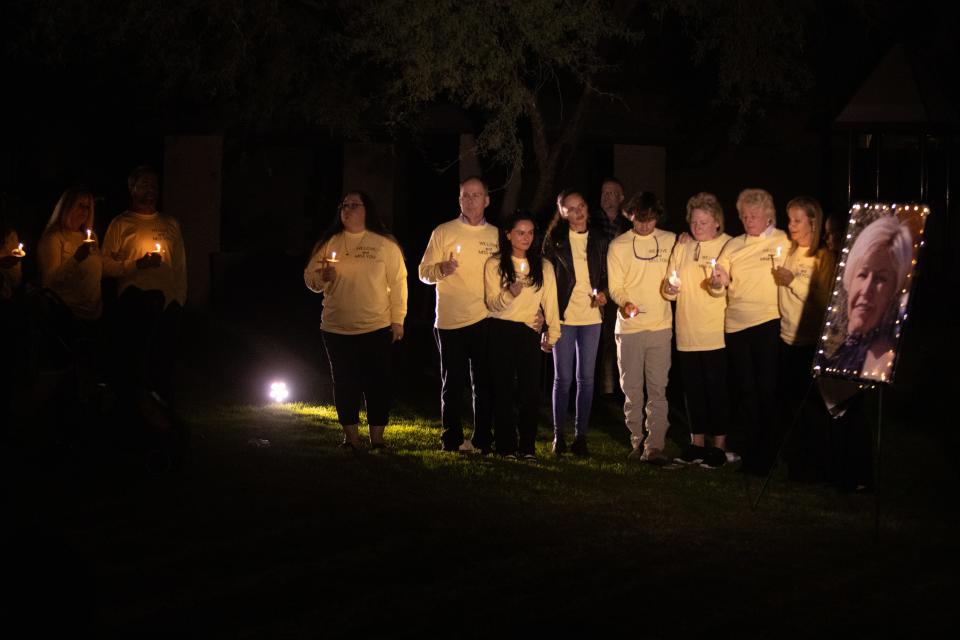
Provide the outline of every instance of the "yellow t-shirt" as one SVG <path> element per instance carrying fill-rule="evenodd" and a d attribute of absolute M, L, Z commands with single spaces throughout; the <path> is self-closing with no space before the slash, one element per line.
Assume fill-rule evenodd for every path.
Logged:
<path fill-rule="evenodd" d="M 488 317 L 488 311 L 484 301 L 484 266 L 488 257 L 498 251 L 498 229 L 487 222 L 478 226 L 470 225 L 458 218 L 438 226 L 432 233 L 418 270 L 421 282 L 436 285 L 436 317 L 435 326 L 440 329 L 455 329 L 471 325 Z M 453 273 L 443 277 L 439 267 L 440 262 L 448 260 L 453 253 L 459 264 Z"/>
<path fill-rule="evenodd" d="M 779 318 L 777 287 L 772 276 L 773 260 L 782 263 L 790 246 L 789 240 L 783 231 L 775 228 L 769 228 L 759 236 L 740 235 L 727 242 L 718 259 L 718 264 L 730 275 L 730 282 L 726 290 L 727 304 L 725 322 L 725 333 L 734 333 Z M 781 248 L 781 258 L 775 259 L 777 246 Z M 722 295 L 722 289 L 711 293 Z"/>
<path fill-rule="evenodd" d="M 678 294 L 670 297 L 676 298 L 675 328 L 678 351 L 706 351 L 724 348 L 724 319 L 726 304 L 725 297 L 711 295 L 709 291 L 709 279 L 711 272 L 711 260 L 717 258 L 730 236 L 723 233 L 711 240 L 702 242 L 690 241 L 683 245 L 676 245 L 670 259 L 667 271 L 668 277 L 675 269 L 681 282 Z"/>
<path fill-rule="evenodd" d="M 393 240 L 369 231 L 354 234 L 344 231 L 334 236 L 314 253 L 304 272 L 304 281 L 308 288 L 324 295 L 321 330 L 337 334 L 352 335 L 371 332 L 395 324 L 403 324 L 407 307 L 407 273 L 400 248 Z M 328 282 L 321 281 L 319 272 L 324 258 L 328 258 L 336 250 L 335 278 Z"/>
<path fill-rule="evenodd" d="M 515 273 L 524 281 L 524 287 L 515 298 L 508 288 L 502 285 L 499 267 L 500 257 L 495 254 L 486 260 L 484 281 L 486 306 L 490 311 L 490 317 L 522 323 L 533 329 L 533 322 L 538 310 L 542 307 L 547 331 L 549 344 L 556 344 L 560 337 L 561 331 L 558 306 L 555 273 L 552 266 L 547 260 L 543 260 L 543 285 L 537 290 L 530 281 L 529 271 L 521 277 L 521 260 L 512 256 Z"/>
<path fill-rule="evenodd" d="M 564 313 L 563 325 L 580 326 L 599 324 L 602 320 L 599 307 L 591 306 L 592 300 L 592 289 L 589 278 L 589 269 L 587 259 L 587 247 L 589 232 L 581 233 L 569 230 L 569 239 L 573 261 L 575 284 Z"/>
<path fill-rule="evenodd" d="M 829 300 L 835 264 L 832 254 L 824 248 L 820 248 L 814 256 L 806 256 L 807 248 L 798 247 L 796 251 L 788 255 L 783 266 L 794 274 L 794 278 L 789 285 L 778 287 L 778 297 L 781 320 L 781 339 L 789 345 L 806 345 L 815 344 L 818 340 L 825 310 Z"/>
<path fill-rule="evenodd" d="M 179 225 L 174 218 L 157 213 L 146 214 L 127 211 L 115 218 L 109 225 L 102 244 L 102 252 L 104 256 L 124 265 L 118 277 L 118 293 L 122 293 L 128 286 L 134 286 L 142 290 L 159 290 L 164 294 L 167 306 L 174 301 L 185 304 L 187 292 L 187 277 L 185 251 Z M 158 268 L 136 269 L 134 262 L 148 253 L 155 252 L 159 243 L 162 262 Z"/>
<path fill-rule="evenodd" d="M 76 317 L 87 320 L 92 320 L 100 317 L 102 310 L 101 280 L 103 269 L 99 250 L 94 247 L 88 256 L 80 263 L 73 257 L 78 248 L 85 242 L 86 234 L 79 231 L 69 231 L 54 228 L 42 236 L 37 248 L 37 255 L 42 285 L 57 294 Z"/>
<path fill-rule="evenodd" d="M 630 230 L 614 239 L 608 247 L 608 287 L 610 295 L 620 308 L 630 301 L 639 309 L 634 318 L 625 318 L 618 310 L 615 334 L 627 334 L 672 328 L 672 315 L 670 302 L 661 295 L 661 284 L 666 274 L 668 262 L 676 237 L 672 232 L 656 229 L 649 236 L 641 236 Z"/>

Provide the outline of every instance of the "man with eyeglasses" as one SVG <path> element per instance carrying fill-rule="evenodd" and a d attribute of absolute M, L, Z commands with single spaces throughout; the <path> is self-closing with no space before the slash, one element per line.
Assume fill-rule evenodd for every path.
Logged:
<path fill-rule="evenodd" d="M 490 202 L 487 186 L 480 177 L 469 177 L 460 184 L 459 200 L 461 215 L 456 219 L 439 225 L 432 233 L 419 268 L 421 282 L 436 286 L 436 318 L 434 331 L 440 353 L 441 379 L 442 450 L 453 452 L 489 451 L 492 444 L 491 420 L 492 416 L 491 387 L 488 374 L 488 312 L 484 298 L 484 266 L 487 258 L 498 251 L 498 230 L 486 221 L 484 213 Z M 462 395 L 469 374 L 472 389 L 474 428 L 471 440 L 465 440 L 462 423 Z"/>
<path fill-rule="evenodd" d="M 632 229 L 617 237 L 610 245 L 608 251 L 608 286 L 610 294 L 619 307 L 615 329 L 620 380 L 625 397 L 624 407 L 625 421 L 630 434 L 632 450 L 627 459 L 668 467 L 672 463 L 663 453 L 668 426 L 666 390 L 671 360 L 672 318 L 671 304 L 661 295 L 661 286 L 666 276 L 668 260 L 676 238 L 674 233 L 656 228 L 658 218 L 662 216 L 662 206 L 652 193 L 642 192 L 629 199 L 623 206 L 624 215 L 633 223 Z"/>

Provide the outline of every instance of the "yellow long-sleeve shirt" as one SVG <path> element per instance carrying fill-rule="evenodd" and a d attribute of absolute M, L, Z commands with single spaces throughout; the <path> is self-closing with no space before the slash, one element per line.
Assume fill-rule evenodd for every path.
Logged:
<path fill-rule="evenodd" d="M 351 233 L 345 231 L 333 236 L 313 254 L 304 272 L 305 285 L 312 291 L 324 294 L 321 329 L 330 333 L 353 335 L 379 330 L 394 324 L 403 324 L 407 309 L 407 273 L 401 250 L 395 241 L 373 232 Z M 336 250 L 335 278 L 331 281 L 323 281 L 319 273 L 324 258 L 328 258 Z"/>
<path fill-rule="evenodd" d="M 86 234 L 79 231 L 67 231 L 60 229 L 52 229 L 42 236 L 37 248 L 37 257 L 42 286 L 56 293 L 76 317 L 87 320 L 92 320 L 100 317 L 102 310 L 101 278 L 103 271 L 103 265 L 99 251 L 94 244 L 88 256 L 81 263 L 74 259 L 75 252 L 84 242 Z"/>
<path fill-rule="evenodd" d="M 734 333 L 779 318 L 777 287 L 772 275 L 773 261 L 777 247 L 781 247 L 782 256 L 777 264 L 782 263 L 791 244 L 783 230 L 769 228 L 759 236 L 740 235 L 727 242 L 718 259 L 718 265 L 730 275 L 730 282 L 726 289 L 727 303 L 725 321 L 725 333 Z M 710 290 L 715 295 L 722 295 L 723 289 L 718 291 Z"/>
<path fill-rule="evenodd" d="M 794 274 L 794 278 L 789 285 L 778 287 L 778 298 L 781 321 L 781 339 L 789 345 L 809 345 L 818 342 L 824 313 L 830 298 L 835 262 L 831 253 L 823 247 L 813 256 L 806 256 L 807 248 L 799 248 L 788 256 L 783 266 Z"/>
<path fill-rule="evenodd" d="M 656 229 L 647 236 L 641 236 L 630 230 L 614 239 L 609 246 L 607 259 L 608 269 L 608 289 L 613 300 L 622 308 L 628 301 L 636 305 L 638 312 L 634 318 L 626 318 L 618 311 L 615 334 L 627 334 L 672 328 L 672 315 L 670 303 L 661 294 L 661 284 L 666 274 L 668 262 L 676 237 L 672 232 Z"/>
<path fill-rule="evenodd" d="M 498 229 L 487 223 L 476 226 L 468 224 L 458 218 L 438 226 L 432 233 L 418 270 L 420 280 L 426 284 L 436 285 L 436 317 L 435 326 L 440 329 L 456 329 L 471 325 L 488 317 L 488 311 L 484 299 L 484 266 L 488 257 L 498 251 Z M 454 272 L 444 277 L 438 263 L 448 260 L 453 255 L 459 264 Z"/>
<path fill-rule="evenodd" d="M 678 243 L 670 257 L 667 271 L 668 277 L 675 269 L 681 282 L 680 290 L 676 296 L 664 296 L 676 299 L 675 328 L 678 351 L 706 351 L 724 348 L 724 320 L 726 304 L 726 297 L 710 295 L 708 282 L 711 272 L 711 260 L 716 259 L 731 236 L 724 233 L 711 240 L 702 242 L 690 241 L 682 245 Z"/>
<path fill-rule="evenodd" d="M 518 296 L 514 296 L 507 287 L 502 285 L 499 268 L 500 256 L 495 254 L 486 261 L 484 281 L 485 285 L 485 301 L 491 317 L 509 321 L 521 322 L 534 330 L 533 322 L 538 310 L 542 307 L 547 331 L 548 341 L 552 346 L 560 339 L 561 331 L 555 274 L 552 266 L 547 260 L 543 260 L 543 285 L 538 289 L 533 286 L 528 275 L 520 276 L 525 285 Z M 520 274 L 522 261 L 516 257 L 512 257 L 516 274 Z"/>
<path fill-rule="evenodd" d="M 581 233 L 569 230 L 569 239 L 575 277 L 575 284 L 564 313 L 563 324 L 574 326 L 583 326 L 602 323 L 602 319 L 599 306 L 592 306 L 592 289 L 589 277 L 589 268 L 587 260 L 587 247 L 589 232 Z"/>
<path fill-rule="evenodd" d="M 182 305 L 186 303 L 187 287 L 186 257 L 180 227 L 174 218 L 157 213 L 147 214 L 127 211 L 112 220 L 102 242 L 102 254 L 123 265 L 118 276 L 118 293 L 122 293 L 128 286 L 134 286 L 142 290 L 159 290 L 164 294 L 167 306 L 175 300 Z M 147 253 L 156 252 L 159 243 L 162 262 L 159 267 L 136 269 L 135 262 Z"/>

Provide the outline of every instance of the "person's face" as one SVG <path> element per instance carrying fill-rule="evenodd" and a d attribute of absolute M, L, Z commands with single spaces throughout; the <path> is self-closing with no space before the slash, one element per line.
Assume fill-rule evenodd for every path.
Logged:
<path fill-rule="evenodd" d="M 139 176 L 130 191 L 133 208 L 137 211 L 155 211 L 158 198 L 159 189 L 157 176 L 151 173 L 147 173 Z"/>
<path fill-rule="evenodd" d="M 897 275 L 890 252 L 884 248 L 879 247 L 868 252 L 860 262 L 852 280 L 848 293 L 848 334 L 865 334 L 875 328 L 880 322 L 896 295 Z"/>
<path fill-rule="evenodd" d="M 67 211 L 64 217 L 64 226 L 67 230 L 74 231 L 83 231 L 85 222 L 86 222 L 92 209 L 92 198 L 88 195 L 82 195 L 75 200 L 69 211 Z"/>
<path fill-rule="evenodd" d="M 634 232 L 641 236 L 647 236 L 653 233 L 656 227 L 656 216 L 645 218 L 646 219 L 636 218 L 633 219 L 633 228 Z"/>
<path fill-rule="evenodd" d="M 827 249 L 835 253 L 840 251 L 840 233 L 836 226 L 835 222 L 830 218 L 828 218 L 825 224 L 825 238 Z"/>
<path fill-rule="evenodd" d="M 365 206 L 361 197 L 357 194 L 352 193 L 346 195 L 342 201 L 340 207 L 340 215 L 342 224 L 347 231 L 354 232 L 358 232 L 365 229 Z"/>
<path fill-rule="evenodd" d="M 811 221 L 805 210 L 799 207 L 792 207 L 788 209 L 788 229 L 791 240 L 795 241 L 800 247 L 809 247 L 812 240 L 812 228 Z"/>
<path fill-rule="evenodd" d="M 744 206 L 740 216 L 741 221 L 744 227 L 746 234 L 752 236 L 759 236 L 771 224 L 772 220 L 762 205 L 758 204 Z"/>
<path fill-rule="evenodd" d="M 474 220 L 481 218 L 490 201 L 484 186 L 479 180 L 469 180 L 461 186 L 459 200 L 462 214 L 469 219 Z"/>
<path fill-rule="evenodd" d="M 619 214 L 620 206 L 624 199 L 624 194 L 620 185 L 614 182 L 604 182 L 601 189 L 601 208 L 609 215 Z"/>
<path fill-rule="evenodd" d="M 524 256 L 531 246 L 534 239 L 534 226 L 532 222 L 528 220 L 519 220 L 510 231 L 505 234 L 510 243 L 515 255 L 519 253 Z"/>
<path fill-rule="evenodd" d="M 561 217 L 567 220 L 571 228 L 576 231 L 583 231 L 586 229 L 588 216 L 588 208 L 586 203 L 580 195 L 575 193 L 567 196 L 563 199 L 560 205 L 560 211 Z"/>
<path fill-rule="evenodd" d="M 719 224 L 711 212 L 703 209 L 694 209 L 691 213 L 689 226 L 691 234 L 697 242 L 702 242 L 714 239 L 719 234 Z"/>

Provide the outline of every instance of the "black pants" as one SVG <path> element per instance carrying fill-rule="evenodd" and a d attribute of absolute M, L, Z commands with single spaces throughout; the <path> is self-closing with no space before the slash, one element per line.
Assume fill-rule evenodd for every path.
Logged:
<path fill-rule="evenodd" d="M 789 431 L 789 438 L 784 449 L 784 458 L 788 464 L 789 477 L 794 480 L 809 481 L 820 481 L 826 478 L 830 445 L 828 437 L 829 416 L 818 391 L 813 386 L 811 368 L 815 349 L 814 345 L 790 345 L 780 341 L 780 354 L 779 397 L 781 401 L 781 419 L 784 429 Z"/>
<path fill-rule="evenodd" d="M 118 299 L 114 321 L 114 331 L 117 339 L 113 349 L 113 376 L 115 385 L 122 391 L 130 391 L 135 387 L 155 391 L 170 402 L 173 398 L 173 378 L 182 306 L 175 301 L 166 306 L 164 294 L 157 290 L 146 291 L 131 286 L 126 289 Z"/>
<path fill-rule="evenodd" d="M 677 351 L 677 357 L 680 367 L 691 434 L 716 436 L 727 434 L 729 421 L 729 409 L 726 349 L 703 351 Z"/>
<path fill-rule="evenodd" d="M 779 433 L 778 423 L 777 380 L 779 360 L 779 320 L 773 320 L 753 327 L 725 335 L 728 355 L 735 386 L 742 430 L 742 453 L 744 469 L 758 473 L 766 473 L 774 463 Z"/>
<path fill-rule="evenodd" d="M 442 446 L 448 450 L 455 450 L 464 440 L 462 421 L 462 396 L 469 376 L 471 382 L 474 420 L 473 445 L 478 448 L 486 449 L 492 445 L 491 418 L 492 406 L 491 402 L 492 390 L 488 372 L 489 320 L 485 319 L 477 323 L 457 329 L 435 329 L 435 335 L 440 353 L 442 387 L 441 392 L 441 409 L 443 430 L 441 436 Z"/>
<path fill-rule="evenodd" d="M 493 380 L 494 415 L 494 433 L 497 453 L 504 454 L 518 452 L 522 454 L 534 454 L 540 394 L 539 389 L 539 380 L 542 363 L 539 334 L 522 323 L 490 318 L 490 338 L 491 372 Z M 514 405 L 518 409 L 516 421 L 514 417 Z M 514 384 L 516 380 L 516 397 Z"/>
<path fill-rule="evenodd" d="M 359 414 L 364 398 L 366 402 L 368 424 L 372 426 L 386 426 L 389 419 L 392 386 L 391 371 L 392 331 L 388 328 L 356 335 L 345 335 L 321 332 L 327 352 L 334 386 L 334 398 L 340 424 L 346 426 L 359 424 Z"/>

